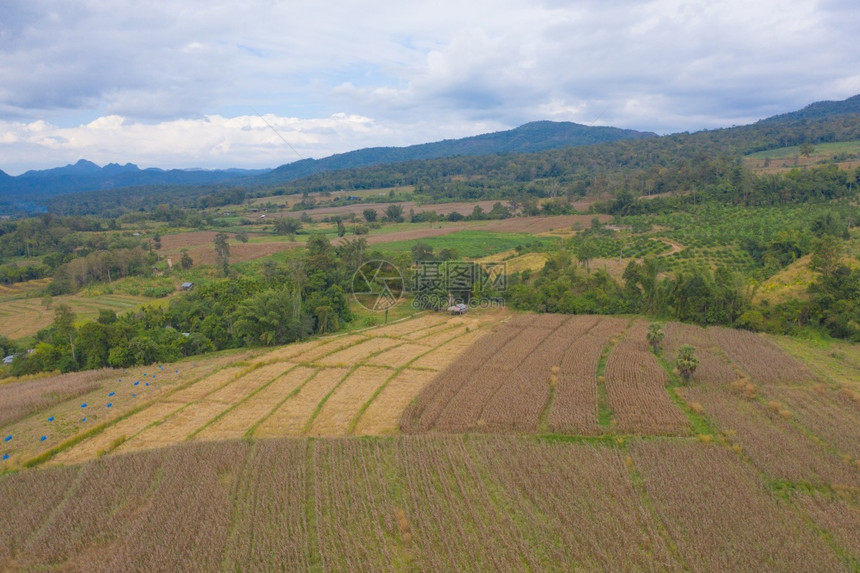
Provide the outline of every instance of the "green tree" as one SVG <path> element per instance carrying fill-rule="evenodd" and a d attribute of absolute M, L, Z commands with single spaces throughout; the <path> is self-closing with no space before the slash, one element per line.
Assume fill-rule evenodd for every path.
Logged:
<path fill-rule="evenodd" d="M 411 249 L 413 261 L 418 262 L 426 261 L 435 259 L 432 246 L 418 241 Z"/>
<path fill-rule="evenodd" d="M 278 290 L 270 289 L 256 294 L 240 303 L 233 315 L 233 328 L 237 335 L 249 345 L 261 345 L 267 346 L 290 343 L 307 335 L 308 322 L 302 320 L 298 310 L 300 299 L 295 293 L 285 289 Z"/>
<path fill-rule="evenodd" d="M 219 232 L 214 239 L 214 245 L 216 257 L 216 263 L 220 268 L 221 266 L 224 276 L 229 275 L 229 258 L 230 248 L 228 242 L 227 243 L 228 238 L 227 234 L 223 232 Z"/>
<path fill-rule="evenodd" d="M 324 334 L 336 331 L 339 327 L 338 317 L 333 308 L 327 304 L 316 308 L 314 312 L 317 320 L 317 334 Z"/>
<path fill-rule="evenodd" d="M 586 267 L 587 273 L 590 273 L 590 261 L 597 256 L 597 251 L 594 242 L 587 238 L 585 238 L 576 249 L 577 260 Z"/>
<path fill-rule="evenodd" d="M 682 378 L 685 382 L 688 382 L 699 365 L 699 361 L 695 354 L 695 347 L 686 343 L 678 349 L 678 354 L 675 362 L 678 370 Z"/>
<path fill-rule="evenodd" d="M 366 222 L 371 223 L 377 221 L 377 210 L 370 208 L 363 210 L 363 216 Z"/>
<path fill-rule="evenodd" d="M 384 213 L 385 217 L 388 221 L 398 223 L 403 222 L 404 219 L 403 214 L 403 210 L 402 206 L 395 204 L 391 204 L 386 207 Z"/>
<path fill-rule="evenodd" d="M 75 344 L 76 330 L 74 323 L 76 319 L 76 315 L 68 304 L 60 303 L 55 310 L 54 327 L 57 335 L 64 340 L 68 340 L 72 355 L 72 359 L 76 362 Z"/>
<path fill-rule="evenodd" d="M 294 235 L 302 228 L 302 221 L 293 218 L 285 217 L 276 220 L 274 224 L 274 232 L 279 235 L 285 235 L 289 236 Z"/>
<path fill-rule="evenodd" d="M 838 238 L 832 235 L 826 235 L 815 241 L 812 249 L 812 253 L 810 261 L 810 268 L 815 271 L 821 273 L 825 280 L 831 277 L 841 265 L 840 259 L 844 248 L 843 242 Z"/>
<path fill-rule="evenodd" d="M 183 250 L 180 260 L 180 267 L 185 270 L 190 269 L 193 264 L 193 260 L 189 254 L 187 250 Z"/>
<path fill-rule="evenodd" d="M 659 350 L 660 345 L 665 336 L 661 323 L 653 322 L 649 324 L 646 336 L 648 343 L 652 346 L 652 351 L 656 354 Z"/>

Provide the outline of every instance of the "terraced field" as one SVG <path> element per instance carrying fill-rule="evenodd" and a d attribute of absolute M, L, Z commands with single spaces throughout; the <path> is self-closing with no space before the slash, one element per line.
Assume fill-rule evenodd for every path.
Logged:
<path fill-rule="evenodd" d="M 162 365 L 125 372 L 105 370 L 64 400 L 46 401 L 44 396 L 51 389 L 30 391 L 32 405 L 23 404 L 7 416 L 3 431 L 12 436 L 2 453 L 9 456 L 0 467 L 13 467 L 52 452 L 52 463 L 80 462 L 108 452 L 124 453 L 162 447 L 189 440 L 216 440 L 246 437 L 380 435 L 396 433 L 401 412 L 435 374 L 452 361 L 505 314 L 501 311 L 477 316 L 452 317 L 441 314 L 430 314 L 353 334 L 341 335 L 283 347 L 272 351 L 254 351 L 176 365 Z M 36 383 L 22 382 L 16 396 Z"/>
<path fill-rule="evenodd" d="M 647 349 L 644 319 L 590 316 L 520 315 L 496 311 L 457 317 L 431 313 L 389 325 L 264 351 L 248 351 L 125 372 L 107 370 L 0 385 L 0 424 L 6 453 L 0 487 L 6 517 L 0 538 L 0 570 L 242 569 L 308 571 L 413 570 L 501 570 L 856 571 L 860 562 L 860 398 L 855 389 L 860 370 L 851 356 L 823 352 L 808 366 L 763 335 L 667 323 L 663 350 L 655 356 Z M 683 343 L 694 343 L 702 364 L 689 385 L 681 385 L 670 358 Z"/>

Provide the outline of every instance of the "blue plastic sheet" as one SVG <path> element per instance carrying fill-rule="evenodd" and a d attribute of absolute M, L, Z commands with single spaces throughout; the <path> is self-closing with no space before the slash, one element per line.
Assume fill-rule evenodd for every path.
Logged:
<path fill-rule="evenodd" d="M 108 396 L 111 397 L 115 395 L 115 392 L 109 392 Z"/>
<path fill-rule="evenodd" d="M 8 455 L 10 454 L 4 454 L 2 458 L 4 460 L 8 460 L 10 456 Z"/>
<path fill-rule="evenodd" d="M 47 437 L 45 436 L 41 436 L 40 441 L 46 441 L 47 439 Z"/>
<path fill-rule="evenodd" d="M 12 438 L 13 437 L 12 435 L 8 435 L 4 440 L 5 442 L 9 442 Z"/>
<path fill-rule="evenodd" d="M 87 403 L 83 403 L 81 406 L 81 408 L 85 408 L 87 407 Z"/>
<path fill-rule="evenodd" d="M 108 403 L 107 406 L 107 408 L 111 408 L 112 407 L 112 403 Z"/>
<path fill-rule="evenodd" d="M 56 419 L 55 418 L 54 416 L 50 416 L 47 420 L 47 421 L 52 422 Z"/>

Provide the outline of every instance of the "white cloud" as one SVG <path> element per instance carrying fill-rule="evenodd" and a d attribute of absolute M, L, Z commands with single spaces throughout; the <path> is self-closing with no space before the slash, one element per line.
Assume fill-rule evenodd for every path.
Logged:
<path fill-rule="evenodd" d="M 403 145 L 512 127 L 534 119 L 557 119 L 667 132 L 744 123 L 823 99 L 841 99 L 860 92 L 860 46 L 855 37 L 860 8 L 854 0 L 799 0 L 788 5 L 774 0 L 670 0 L 614 1 L 584 0 L 424 1 L 404 3 L 295 0 L 286 3 L 273 0 L 167 0 L 59 3 L 52 0 L 0 3 L 0 117 L 3 127 L 0 168 L 11 171 L 34 166 L 46 167 L 80 157 L 165 165 L 275 165 L 291 159 L 277 150 L 278 140 L 261 140 L 267 128 L 232 129 L 227 122 L 251 120 L 256 110 L 293 121 L 283 125 L 307 157 L 375 145 Z M 41 120 L 53 124 L 39 141 L 23 138 L 17 128 Z M 114 116 L 125 120 L 107 129 L 90 123 Z"/>

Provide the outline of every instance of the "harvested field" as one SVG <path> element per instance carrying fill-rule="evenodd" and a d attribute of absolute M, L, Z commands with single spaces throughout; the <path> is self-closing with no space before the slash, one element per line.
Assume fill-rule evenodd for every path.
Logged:
<path fill-rule="evenodd" d="M 783 415 L 795 421 L 818 438 L 838 449 L 841 453 L 849 455 L 856 460 L 860 460 L 860 403 L 843 390 L 832 390 L 822 384 L 814 386 L 763 386 L 761 390 L 763 397 L 769 400 L 769 404 Z"/>
<path fill-rule="evenodd" d="M 433 346 L 426 346 L 421 344 L 405 343 L 387 350 L 383 351 L 367 360 L 368 364 L 392 368 L 400 368 L 415 359 L 414 358 L 432 350 Z"/>
<path fill-rule="evenodd" d="M 0 570 L 224 570 L 350 571 L 354 570 L 483 571 L 615 570 L 634 571 L 851 571 L 857 552 L 857 507 L 851 498 L 799 493 L 786 500 L 774 499 L 752 467 L 728 448 L 682 439 L 635 440 L 626 448 L 539 440 L 515 435 L 425 435 L 373 440 L 339 439 L 287 439 L 191 443 L 165 449 L 101 458 L 82 465 L 22 471 L 0 477 L 0 496 L 7 514 L 0 539 Z"/>
<path fill-rule="evenodd" d="M 299 436 L 304 433 L 306 425 L 313 415 L 320 401 L 328 395 L 344 378 L 350 371 L 346 368 L 325 368 L 317 371 L 316 375 L 310 378 L 302 385 L 297 393 L 289 396 L 285 402 L 258 426 L 253 435 L 257 437 L 269 437 L 285 435 Z"/>
<path fill-rule="evenodd" d="M 80 319 L 95 319 L 100 309 L 113 310 L 118 313 L 136 308 L 144 304 L 152 303 L 152 299 L 140 296 L 114 294 L 95 296 L 67 295 L 54 297 L 51 309 L 43 307 L 42 298 L 20 298 L 10 297 L 0 301 L 0 335 L 15 339 L 34 335 L 40 330 L 51 325 L 54 319 L 55 309 L 59 304 L 67 304 Z"/>
<path fill-rule="evenodd" d="M 435 370 L 440 370 L 450 363 L 451 356 L 459 356 L 468 349 L 487 333 L 480 330 L 473 330 L 469 332 L 463 329 L 460 336 L 453 332 L 450 336 L 444 336 L 440 333 L 438 338 L 433 341 L 437 343 L 442 342 L 435 349 L 414 361 L 411 365 L 416 368 Z"/>
<path fill-rule="evenodd" d="M 131 426 L 141 428 L 164 417 L 164 413 L 160 413 L 157 418 L 148 418 L 147 412 L 155 405 L 169 403 L 161 412 L 172 412 L 183 406 L 182 402 L 172 402 L 171 398 L 225 365 L 248 356 L 249 352 L 230 352 L 209 357 L 205 362 L 185 361 L 178 364 L 127 370 L 103 370 L 105 378 L 90 391 L 69 396 L 60 395 L 45 407 L 9 423 L 4 429 L 7 436 L 13 436 L 9 441 L 3 442 L 2 453 L 7 459 L 0 461 L 0 469 L 15 468 L 49 451 L 68 454 L 73 460 L 82 460 L 111 449 L 110 444 L 117 440 L 121 441 L 134 434 L 124 430 L 114 435 L 114 430 L 120 421 L 126 429 L 124 418 L 130 415 L 145 417 Z M 32 386 L 34 395 L 38 395 L 40 386 L 46 378 L 10 383 L 25 397 Z M 95 374 L 91 372 L 56 376 L 56 383 L 61 385 L 67 379 L 73 389 L 75 383 Z M 89 435 L 97 441 L 95 448 L 88 445 L 89 440 L 80 440 L 81 435 Z M 108 434 L 111 438 L 106 441 L 108 448 L 102 441 Z"/>
<path fill-rule="evenodd" d="M 231 263 L 244 262 L 267 256 L 292 248 L 304 246 L 304 243 L 283 241 L 273 241 L 269 242 L 254 242 L 242 243 L 230 242 L 229 259 Z M 213 243 L 206 245 L 189 248 L 188 253 L 196 266 L 202 264 L 211 265 L 216 263 L 216 256 Z"/>
<path fill-rule="evenodd" d="M 362 366 L 351 372 L 337 387 L 325 401 L 308 430 L 308 435 L 321 436 L 338 436 L 347 434 L 352 420 L 357 414 L 359 409 L 372 397 L 379 387 L 383 384 L 394 374 L 393 370 L 378 367 Z"/>
<path fill-rule="evenodd" d="M 802 494 L 793 498 L 792 502 L 799 507 L 821 528 L 828 532 L 842 550 L 849 554 L 860 556 L 860 506 L 857 498 L 829 496 L 818 493 L 808 495 Z"/>
<path fill-rule="evenodd" d="M 699 326 L 674 322 L 670 322 L 664 326 L 665 338 L 663 342 L 664 354 L 668 359 L 675 359 L 680 345 L 691 344 L 696 348 L 695 356 L 699 359 L 699 364 L 692 377 L 693 382 L 703 382 L 719 384 L 732 382 L 740 377 L 723 356 L 719 355 L 723 353 L 711 338 L 710 331 Z"/>
<path fill-rule="evenodd" d="M 177 250 L 204 245 L 212 245 L 217 234 L 217 231 L 192 231 L 182 233 L 163 235 L 161 237 L 162 250 L 167 251 Z"/>
<path fill-rule="evenodd" d="M 380 353 L 385 350 L 403 344 L 403 342 L 396 339 L 379 337 L 368 339 L 359 343 L 328 355 L 318 360 L 317 363 L 327 366 L 350 366 L 357 363 L 373 354 Z"/>
<path fill-rule="evenodd" d="M 731 361 L 746 372 L 753 381 L 763 383 L 782 383 L 815 381 L 815 377 L 802 363 L 796 360 L 765 337 L 748 331 L 731 329 L 722 327 L 712 327 L 707 330 L 711 337 L 726 354 Z"/>
<path fill-rule="evenodd" d="M 358 419 L 355 430 L 355 435 L 384 435 L 396 433 L 401 414 L 409 404 L 432 379 L 437 374 L 433 371 L 416 370 L 407 368 L 394 375 Z"/>
<path fill-rule="evenodd" d="M 636 467 L 641 471 L 645 489 L 654 503 L 655 509 L 675 543 L 680 556 L 694 571 L 836 571 L 846 569 L 832 550 L 789 509 L 776 505 L 764 489 L 756 474 L 728 449 L 715 445 L 661 441 L 637 443 L 633 449 L 633 459 Z M 707 475 L 706 486 L 700 479 Z"/>
<path fill-rule="evenodd" d="M 103 387 L 109 379 L 114 379 L 114 371 L 105 369 L 65 375 L 53 376 L 24 381 L 12 382 L 0 385 L 0 428 L 71 398 L 86 394 Z"/>
<path fill-rule="evenodd" d="M 233 409 L 226 412 L 216 421 L 206 427 L 195 436 L 195 439 L 218 440 L 239 438 L 243 436 L 258 422 L 264 419 L 288 396 L 309 378 L 315 371 L 315 369 L 298 366 L 290 369 L 256 393 L 236 405 Z"/>
<path fill-rule="evenodd" d="M 637 322 L 628 332 L 626 337 L 614 347 L 607 360 L 605 371 L 605 381 L 608 403 L 619 431 L 627 433 L 663 434 L 673 435 L 689 433 L 689 427 L 686 416 L 672 401 L 666 389 L 669 379 L 663 368 L 647 348 L 645 333 L 647 326 L 647 322 Z"/>
<path fill-rule="evenodd" d="M 598 423 L 597 406 L 598 398 L 596 377 L 598 362 L 602 351 L 613 337 L 620 335 L 627 328 L 627 320 L 592 317 L 589 328 L 569 345 L 560 362 L 552 405 L 549 413 L 548 424 L 551 431 L 561 433 L 576 433 L 586 435 L 594 435 L 601 432 Z"/>
<path fill-rule="evenodd" d="M 732 394 L 728 388 L 701 387 L 679 388 L 681 395 L 690 402 L 701 404 L 704 412 L 731 441 L 739 446 L 757 468 L 772 479 L 811 483 L 820 486 L 841 486 L 860 487 L 860 471 L 850 463 L 803 434 L 788 419 L 755 400 L 739 395 Z"/>

